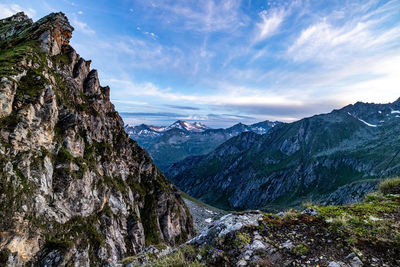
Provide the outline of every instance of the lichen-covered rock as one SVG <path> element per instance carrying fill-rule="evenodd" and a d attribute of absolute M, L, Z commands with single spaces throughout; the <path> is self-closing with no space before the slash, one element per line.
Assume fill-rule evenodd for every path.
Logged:
<path fill-rule="evenodd" d="M 212 244 L 217 240 L 215 239 L 223 237 L 228 233 L 239 230 L 245 227 L 254 226 L 258 226 L 258 220 L 263 218 L 261 213 L 255 212 L 254 213 L 236 214 L 229 214 L 224 216 L 220 219 L 214 222 L 209 226 L 203 229 L 201 233 L 197 236 L 188 242 L 188 244 L 195 244 L 203 246 Z"/>
<path fill-rule="evenodd" d="M 182 243 L 193 235 L 192 219 L 177 190 L 155 166 L 147 153 L 125 134 L 123 122 L 110 101 L 110 87 L 101 87 L 96 70 L 90 70 L 90 62 L 81 58 L 69 44 L 73 28 L 64 14 L 54 13 L 34 23 L 24 13 L 19 13 L 0 22 L 0 249 L 2 264 L 19 265 L 28 263 L 51 266 L 60 265 L 90 266 L 104 264 L 115 265 L 124 257 L 138 253 L 147 245 L 163 243 L 172 246 Z"/>

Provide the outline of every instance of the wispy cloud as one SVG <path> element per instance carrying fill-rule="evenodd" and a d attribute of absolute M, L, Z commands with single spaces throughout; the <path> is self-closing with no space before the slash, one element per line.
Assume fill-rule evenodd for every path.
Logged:
<path fill-rule="evenodd" d="M 124 100 L 116 99 L 112 99 L 110 100 L 114 103 L 122 104 L 137 105 L 148 105 L 148 103 L 147 102 L 143 102 L 130 100 Z"/>
<path fill-rule="evenodd" d="M 35 18 L 36 12 L 36 10 L 31 8 L 24 8 L 17 4 L 0 4 L 0 18 L 4 18 L 9 17 L 13 15 L 18 12 L 25 12 L 26 14 L 27 15 L 32 18 Z"/>
<path fill-rule="evenodd" d="M 270 119 L 291 120 L 331 110 L 359 100 L 371 102 L 389 102 L 399 97 L 400 41 L 400 0 L 381 0 L 329 1 L 307 0 L 274 1 L 214 0 L 149 0 L 119 1 L 89 9 L 89 0 L 83 0 L 74 7 L 69 0 L 52 2 L 51 11 L 65 10 L 77 32 L 72 40 L 72 44 L 83 57 L 93 59 L 93 67 L 99 69 L 101 82 L 111 85 L 111 96 L 119 111 L 135 111 L 145 113 L 169 113 L 170 118 L 165 116 L 160 119 L 165 121 L 181 118 L 223 122 Z M 7 16 L 28 6 L 40 10 L 28 0 L 15 0 L 16 6 L 0 4 L 0 15 Z M 40 13 L 47 12 L 46 1 L 41 1 Z M 155 116 L 144 118 L 142 113 L 142 120 L 156 120 Z M 120 22 L 125 26 L 121 32 Z M 95 19 L 98 14 L 103 20 Z"/>
<path fill-rule="evenodd" d="M 81 32 L 87 35 L 94 35 L 96 32 L 86 23 L 79 20 L 76 15 L 73 15 L 71 19 L 71 23 L 77 31 Z"/>
<path fill-rule="evenodd" d="M 283 21 L 285 16 L 285 12 L 283 8 L 278 9 L 275 8 L 270 10 L 265 10 L 259 13 L 259 15 L 262 21 L 258 23 L 257 22 L 258 33 L 255 41 L 261 41 L 266 39 L 277 33 L 277 32 Z"/>
<path fill-rule="evenodd" d="M 343 21 L 343 12 L 333 12 L 329 15 L 321 18 L 320 20 L 301 31 L 300 35 L 288 49 L 288 55 L 295 61 L 304 61 L 308 60 L 319 61 L 343 59 L 363 55 L 366 53 L 373 54 L 388 48 L 392 41 L 397 41 L 400 37 L 400 23 L 388 24 L 388 13 L 383 17 L 380 16 L 376 17 L 380 13 L 381 9 L 387 9 L 386 5 L 383 6 L 370 13 L 363 13 L 366 8 L 366 5 L 355 6 L 351 11 L 352 19 Z"/>
<path fill-rule="evenodd" d="M 143 68 L 156 70 L 158 68 L 167 68 L 171 71 L 171 68 L 177 68 L 181 63 L 184 58 L 184 54 L 180 48 L 172 46 L 163 46 L 156 40 L 157 38 L 145 40 L 145 39 L 136 38 L 127 36 L 123 36 L 114 41 L 114 46 L 109 48 L 113 50 L 118 49 L 116 50 L 120 53 L 126 54 L 130 59 L 130 64 L 138 68 Z"/>
<path fill-rule="evenodd" d="M 237 0 L 227 0 L 223 1 L 207 0 L 202 1 L 190 0 L 181 0 L 177 1 L 161 1 L 153 2 L 145 1 L 144 3 L 156 9 L 159 9 L 166 14 L 164 16 L 169 23 L 176 23 L 182 26 L 186 29 L 202 32 L 213 32 L 229 30 L 230 31 L 246 25 L 248 22 L 248 17 L 240 12 L 240 7 L 241 1 Z"/>
<path fill-rule="evenodd" d="M 164 105 L 167 107 L 176 109 L 187 110 L 200 110 L 199 108 L 190 106 L 173 105 L 166 104 L 168 105 Z"/>
<path fill-rule="evenodd" d="M 120 112 L 121 116 L 128 117 L 166 117 L 181 117 L 186 115 L 184 115 L 175 113 L 165 112 L 156 112 L 152 113 L 140 112 Z"/>

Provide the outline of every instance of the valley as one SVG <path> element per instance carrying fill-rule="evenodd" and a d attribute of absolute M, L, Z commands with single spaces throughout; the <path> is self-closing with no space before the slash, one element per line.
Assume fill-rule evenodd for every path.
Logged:
<path fill-rule="evenodd" d="M 228 140 L 213 151 L 205 155 L 189 157 L 175 164 L 167 170 L 166 176 L 185 192 L 209 204 L 220 208 L 241 210 L 246 209 L 258 209 L 275 212 L 292 207 L 299 207 L 303 202 L 314 201 L 327 204 L 348 204 L 361 200 L 365 194 L 375 190 L 380 178 L 400 175 L 399 138 L 399 121 L 400 99 L 390 104 L 372 104 L 360 102 L 326 114 L 317 115 L 294 122 L 277 125 L 266 134 L 260 135 L 250 132 L 245 132 Z"/>
<path fill-rule="evenodd" d="M 212 151 L 225 141 L 244 132 L 253 132 L 259 134 L 263 134 L 267 132 L 273 127 L 280 124 L 280 122 L 265 121 L 250 125 L 246 125 L 241 123 L 237 124 L 225 129 L 212 129 L 198 122 L 192 123 L 179 120 L 169 126 L 150 126 L 142 124 L 137 126 L 129 125 L 125 125 L 125 130 L 131 138 L 137 141 L 139 145 L 148 151 L 156 164 L 164 173 L 171 165 L 190 156 L 194 156 L 206 154 Z"/>

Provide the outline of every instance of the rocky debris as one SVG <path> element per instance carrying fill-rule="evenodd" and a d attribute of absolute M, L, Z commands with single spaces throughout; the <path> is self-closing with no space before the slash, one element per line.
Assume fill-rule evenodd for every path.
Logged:
<path fill-rule="evenodd" d="M 289 249 L 289 250 L 293 248 L 294 246 L 291 240 L 287 240 L 280 246 L 283 248 Z"/>
<path fill-rule="evenodd" d="M 311 208 L 307 208 L 300 213 L 303 214 L 314 215 L 314 216 L 318 215 L 318 212 L 315 210 Z"/>
<path fill-rule="evenodd" d="M 184 198 L 185 203 L 193 218 L 194 227 L 196 232 L 196 233 L 200 233 L 202 229 L 209 226 L 212 222 L 217 220 L 228 213 L 228 212 L 212 207 L 198 201 L 193 201 L 187 198 Z"/>
<path fill-rule="evenodd" d="M 212 244 L 218 238 L 224 237 L 228 233 L 242 229 L 243 227 L 254 226 L 258 226 L 258 220 L 262 218 L 262 215 L 259 213 L 247 213 L 242 215 L 238 214 L 229 214 L 224 216 L 220 219 L 214 222 L 210 225 L 202 230 L 200 234 L 188 242 L 188 244 L 197 244 L 201 246 L 206 245 Z"/>
<path fill-rule="evenodd" d="M 126 135 L 123 122 L 110 100 L 110 88 L 100 86 L 97 71 L 90 69 L 90 62 L 81 58 L 69 44 L 73 28 L 63 13 L 53 13 L 34 23 L 21 12 L 14 16 L 0 21 L 0 212 L 0 243 L 1 265 L 22 265 L 30 261 L 33 265 L 63 266 L 116 265 L 119 260 L 138 253 L 150 244 L 163 244 L 174 246 L 184 242 L 193 235 L 192 219 L 178 191 L 155 166 L 148 154 Z"/>
<path fill-rule="evenodd" d="M 328 266 L 329 267 L 345 267 L 346 265 L 345 263 L 341 262 L 335 262 L 333 261 L 329 263 Z"/>
<path fill-rule="evenodd" d="M 398 222 L 400 214 L 400 195 L 396 194 L 373 193 L 368 195 L 364 201 L 353 205 L 337 206 L 310 206 L 305 209 L 306 212 L 291 210 L 279 216 L 273 214 L 247 213 L 246 212 L 226 215 L 209 227 L 204 229 L 201 235 L 189 241 L 177 249 L 155 261 L 148 262 L 148 266 L 159 266 L 171 264 L 186 266 L 192 264 L 196 266 L 326 266 L 334 267 L 388 266 L 400 266 L 400 241 L 397 237 L 400 232 L 400 226 Z M 400 178 L 385 183 L 387 187 L 394 187 L 400 184 Z M 370 217 L 382 219 L 379 221 L 371 220 Z M 327 223 L 327 217 L 332 219 Z"/>
<path fill-rule="evenodd" d="M 359 256 L 358 258 L 354 252 L 352 254 L 351 252 L 348 256 L 347 255 L 345 259 L 348 260 L 351 266 L 352 267 L 360 267 L 364 265 L 361 260 L 360 261 Z"/>

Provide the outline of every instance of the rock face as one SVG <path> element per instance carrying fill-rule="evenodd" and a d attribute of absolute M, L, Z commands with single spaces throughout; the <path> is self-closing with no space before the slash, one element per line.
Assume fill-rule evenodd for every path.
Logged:
<path fill-rule="evenodd" d="M 0 264 L 19 265 L 28 263 L 46 266 L 62 266 L 67 265 L 84 266 L 104 264 L 114 265 L 124 257 L 138 253 L 147 245 L 163 243 L 170 246 L 178 245 L 190 238 L 193 232 L 192 218 L 178 192 L 155 166 L 146 151 L 139 147 L 124 131 L 123 121 L 110 101 L 110 88 L 100 86 L 97 71 L 90 69 L 90 62 L 83 59 L 68 45 L 73 29 L 63 13 L 53 13 L 34 23 L 21 12 L 11 17 L 0 21 L 0 257 Z"/>
<path fill-rule="evenodd" d="M 277 122 L 265 121 L 250 125 L 239 123 L 231 127 L 224 129 L 211 129 L 204 125 L 198 122 L 190 123 L 183 121 L 178 121 L 167 127 L 160 127 L 145 125 L 144 124 L 136 126 L 126 125 L 125 129 L 131 138 L 137 141 L 139 145 L 146 149 L 150 154 L 156 164 L 161 170 L 166 171 L 171 165 L 188 157 L 202 155 L 209 153 L 215 149 L 221 144 L 231 138 L 245 132 L 253 132 L 259 134 L 266 134 L 271 128 L 281 123 Z"/>
<path fill-rule="evenodd" d="M 277 211 L 292 206 L 299 206 L 302 202 L 311 201 L 333 204 L 343 204 L 358 201 L 367 193 L 375 190 L 380 177 L 392 177 L 400 174 L 400 135 L 400 99 L 392 103 L 386 104 L 357 103 L 326 114 L 318 115 L 288 124 L 277 125 L 264 135 L 257 135 L 250 133 L 244 133 L 227 141 L 207 155 L 191 157 L 175 164 L 166 172 L 166 176 L 185 192 L 211 205 L 227 209 L 259 209 Z"/>

